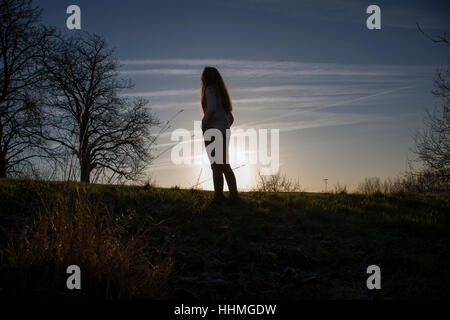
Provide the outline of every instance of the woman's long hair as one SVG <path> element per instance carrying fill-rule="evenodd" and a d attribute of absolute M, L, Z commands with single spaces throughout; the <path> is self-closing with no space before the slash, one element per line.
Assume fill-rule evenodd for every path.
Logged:
<path fill-rule="evenodd" d="M 204 111 L 206 102 L 205 94 L 205 90 L 209 85 L 215 88 L 217 92 L 221 99 L 224 109 L 227 114 L 232 111 L 232 103 L 230 95 L 227 87 L 225 82 L 219 72 L 216 68 L 207 66 L 203 70 L 201 78 L 201 84 L 200 93 L 202 108 Z"/>

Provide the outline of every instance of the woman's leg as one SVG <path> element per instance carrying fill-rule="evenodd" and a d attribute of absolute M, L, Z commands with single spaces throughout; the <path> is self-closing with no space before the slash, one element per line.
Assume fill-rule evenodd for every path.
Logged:
<path fill-rule="evenodd" d="M 213 177 L 213 182 L 214 186 L 215 196 L 216 199 L 220 199 L 224 197 L 223 194 L 223 186 L 224 182 L 223 175 L 223 170 L 222 165 L 216 164 L 215 163 L 211 165 Z M 227 182 L 228 184 L 228 179 Z"/>
<path fill-rule="evenodd" d="M 231 134 L 230 129 L 227 129 L 224 133 L 223 131 L 224 145 L 223 151 L 224 153 L 224 161 L 223 170 L 222 170 L 226 180 L 230 193 L 230 197 L 232 198 L 236 198 L 237 196 L 237 189 L 236 178 L 232 169 L 229 163 L 228 148 Z"/>
<path fill-rule="evenodd" d="M 213 180 L 214 189 L 215 193 L 214 196 L 215 200 L 221 200 L 224 198 L 223 193 L 223 169 L 221 165 L 214 162 L 211 165 Z M 213 149 L 208 151 L 208 147 L 206 152 L 212 152 L 208 156 L 210 160 L 214 158 L 215 156 L 215 150 Z M 213 135 L 210 140 L 205 140 L 205 144 L 206 148 L 210 144 L 216 139 Z"/>
<path fill-rule="evenodd" d="M 230 165 L 229 164 L 225 164 L 223 170 L 228 187 L 228 188 L 230 192 L 230 197 L 237 197 L 237 188 L 236 179 L 233 171 Z"/>

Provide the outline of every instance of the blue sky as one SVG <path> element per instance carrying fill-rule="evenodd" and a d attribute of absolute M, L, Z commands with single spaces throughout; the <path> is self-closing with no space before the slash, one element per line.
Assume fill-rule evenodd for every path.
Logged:
<path fill-rule="evenodd" d="M 280 162 L 282 172 L 296 179 L 309 191 L 323 190 L 323 178 L 329 178 L 328 186 L 338 183 L 354 187 L 367 176 L 391 177 L 405 169 L 412 131 L 420 126 L 426 108 L 433 106 L 431 91 L 433 74 L 437 67 L 449 61 L 448 48 L 431 42 L 418 32 L 415 26 L 417 21 L 433 36 L 450 29 L 450 3 L 446 1 L 276 1 L 272 0 L 210 1 L 40 1 L 36 2 L 44 11 L 44 21 L 64 31 L 67 5 L 76 4 L 81 8 L 83 30 L 103 35 L 116 50 L 122 65 L 122 76 L 132 79 L 136 85 L 134 89 L 123 94 L 135 94 L 149 98 L 150 106 L 163 122 L 180 109 L 186 110 L 173 121 L 172 128 L 193 129 L 193 121 L 201 119 L 198 94 L 200 74 L 205 65 L 213 65 L 219 68 L 228 84 L 234 102 L 235 128 L 280 128 Z M 168 153 L 156 161 L 149 172 L 160 186 L 190 186 L 196 182 L 201 171 L 201 181 L 210 179 L 207 167 L 172 165 Z M 381 30 L 367 30 L 365 10 L 371 3 L 381 7 Z M 256 168 L 241 168 L 236 170 L 239 188 L 248 188 L 254 181 Z M 160 151 L 171 142 L 167 134 L 159 139 Z M 208 181 L 201 186 L 211 188 Z"/>

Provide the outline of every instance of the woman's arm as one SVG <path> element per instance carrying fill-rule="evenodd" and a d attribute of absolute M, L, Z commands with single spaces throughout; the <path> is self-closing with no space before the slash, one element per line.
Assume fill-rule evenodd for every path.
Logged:
<path fill-rule="evenodd" d="M 234 118 L 231 112 L 226 115 L 227 116 L 227 120 L 230 127 L 233 123 L 234 121 Z"/>
<path fill-rule="evenodd" d="M 212 87 L 208 87 L 205 89 L 206 103 L 206 108 L 203 119 L 202 120 L 202 130 L 204 131 L 206 128 L 209 121 L 216 110 L 217 104 L 216 106 L 217 102 L 215 91 Z"/>

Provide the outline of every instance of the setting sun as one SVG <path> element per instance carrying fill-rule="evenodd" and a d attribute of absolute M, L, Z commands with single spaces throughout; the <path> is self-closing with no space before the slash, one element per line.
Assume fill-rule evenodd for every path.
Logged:
<path fill-rule="evenodd" d="M 245 160 L 249 158 L 249 153 L 254 151 L 246 151 L 235 144 L 230 144 L 230 165 L 239 177 L 237 180 L 237 186 L 240 191 L 248 191 L 252 189 L 256 186 L 257 177 L 258 173 L 257 166 Z M 204 148 L 201 155 L 195 154 L 193 159 L 201 159 L 201 162 L 192 167 L 193 175 L 196 180 L 194 185 L 201 189 L 208 190 L 214 190 L 210 163 Z M 224 182 L 224 190 L 228 191 L 228 186 Z"/>

